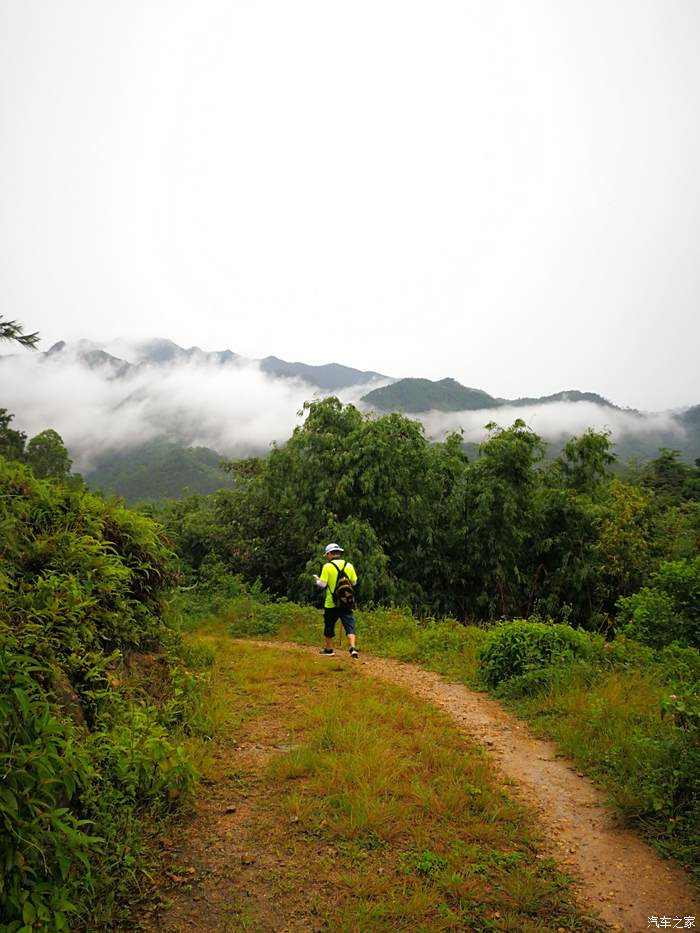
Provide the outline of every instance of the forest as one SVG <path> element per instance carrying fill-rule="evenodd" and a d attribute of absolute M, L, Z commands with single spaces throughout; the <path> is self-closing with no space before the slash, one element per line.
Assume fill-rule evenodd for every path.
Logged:
<path fill-rule="evenodd" d="M 618 468 L 608 435 L 591 431 L 570 439 L 557 456 L 546 458 L 546 443 L 520 419 L 505 430 L 494 425 L 475 456 L 467 456 L 460 434 L 432 444 L 419 423 L 397 413 L 372 417 L 332 397 L 306 404 L 304 423 L 268 455 L 224 463 L 226 489 L 132 508 L 88 491 L 55 430 L 28 440 L 4 409 L 0 417 L 0 766 L 5 779 L 0 787 L 0 912 L 7 931 L 94 929 L 115 919 L 143 884 L 149 835 L 194 793 L 198 768 L 187 747 L 191 737 L 209 734 L 201 693 L 212 658 L 187 648 L 180 631 L 244 598 L 251 624 L 242 633 L 275 633 L 291 608 L 313 605 L 312 573 L 318 570 L 326 541 L 339 541 L 359 572 L 358 600 L 378 652 L 385 649 L 398 616 L 419 660 L 429 638 L 448 668 L 462 649 L 462 633 L 478 629 L 482 689 L 499 690 L 510 677 L 511 697 L 533 696 L 551 687 L 551 664 L 585 661 L 591 684 L 605 667 L 653 671 L 668 696 L 663 714 L 678 759 L 672 778 L 660 776 L 637 813 L 658 838 L 671 838 L 690 859 L 698 854 L 700 734 L 700 460 L 691 467 L 666 448 L 644 466 Z"/>
<path fill-rule="evenodd" d="M 313 596 L 309 583 L 323 540 L 339 540 L 362 569 L 360 595 L 363 605 L 401 604 L 421 616 L 450 616 L 476 624 L 535 615 L 609 634 L 623 627 L 655 645 L 676 639 L 699 648 L 699 634 L 690 616 L 682 614 L 649 632 L 644 628 L 645 598 L 676 586 L 669 581 L 696 576 L 700 530 L 700 467 L 683 464 L 674 451 L 666 450 L 626 480 L 610 472 L 616 456 L 607 435 L 590 431 L 570 440 L 557 458 L 545 460 L 545 443 L 519 419 L 508 430 L 491 426 L 491 434 L 474 459 L 467 458 L 458 433 L 437 444 L 427 441 L 421 425 L 397 413 L 373 418 L 332 398 L 307 405 L 307 418 L 287 442 L 263 458 L 249 458 L 225 464 L 235 488 L 149 508 L 168 531 L 194 580 L 214 567 L 260 584 L 273 595 L 306 602 Z"/>

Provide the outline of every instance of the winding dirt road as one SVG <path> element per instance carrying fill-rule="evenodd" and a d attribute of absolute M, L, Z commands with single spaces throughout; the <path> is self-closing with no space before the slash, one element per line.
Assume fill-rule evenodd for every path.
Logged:
<path fill-rule="evenodd" d="M 415 665 L 362 654 L 357 665 L 361 673 L 401 686 L 446 712 L 464 733 L 484 747 L 513 793 L 525 805 L 538 811 L 548 853 L 575 878 L 579 902 L 616 930 L 633 932 L 654 929 L 700 929 L 700 900 L 680 866 L 664 860 L 634 832 L 619 825 L 612 811 L 605 805 L 603 796 L 569 761 L 558 756 L 553 742 L 533 737 L 525 723 L 505 711 L 497 702 L 460 684 L 445 682 L 440 676 Z M 276 642 L 261 642 L 268 647 L 299 651 L 318 651 L 295 644 Z"/>

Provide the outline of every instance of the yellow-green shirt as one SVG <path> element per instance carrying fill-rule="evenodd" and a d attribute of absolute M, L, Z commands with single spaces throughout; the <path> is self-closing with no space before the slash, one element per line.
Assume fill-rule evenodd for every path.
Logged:
<path fill-rule="evenodd" d="M 341 557 L 332 561 L 327 561 L 322 570 L 320 577 L 321 580 L 326 582 L 324 608 L 332 608 L 335 606 L 333 595 L 337 582 L 339 568 L 345 572 L 353 585 L 357 584 L 357 576 L 354 568 L 352 564 L 346 562 Z"/>

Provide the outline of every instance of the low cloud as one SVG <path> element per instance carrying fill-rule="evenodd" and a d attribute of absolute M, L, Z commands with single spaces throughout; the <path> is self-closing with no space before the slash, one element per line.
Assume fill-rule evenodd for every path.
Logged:
<path fill-rule="evenodd" d="M 484 425 L 494 421 L 499 427 L 506 428 L 519 418 L 546 440 L 555 443 L 583 433 L 589 428 L 599 431 L 609 431 L 613 442 L 618 442 L 631 436 L 643 439 L 655 436 L 662 436 L 681 441 L 685 438 L 685 429 L 670 412 L 654 413 L 650 414 L 616 409 L 585 401 L 559 401 L 529 406 L 504 406 L 499 408 L 453 412 L 432 411 L 409 416 L 422 420 L 429 438 L 441 439 L 451 432 L 463 432 L 464 441 L 479 443 L 489 435 Z"/>
<path fill-rule="evenodd" d="M 114 379 L 108 367 L 89 368 L 70 350 L 51 357 L 17 356 L 0 361 L 0 396 L 2 406 L 15 414 L 14 426 L 31 436 L 50 426 L 59 432 L 70 451 L 78 470 L 89 471 L 95 460 L 109 451 L 137 445 L 160 437 L 180 440 L 189 445 L 209 446 L 230 457 L 263 452 L 275 441 L 283 442 L 300 421 L 298 414 L 305 400 L 314 398 L 315 388 L 297 379 L 271 379 L 254 363 L 233 363 L 223 366 L 203 361 L 138 367 L 122 378 Z"/>
<path fill-rule="evenodd" d="M 162 365 L 142 364 L 118 379 L 110 366 L 89 367 L 74 348 L 48 355 L 22 354 L 0 358 L 0 405 L 16 415 L 13 426 L 32 436 L 50 426 L 61 434 L 73 458 L 76 470 L 87 473 L 99 458 L 113 450 L 135 446 L 157 438 L 176 439 L 188 445 L 210 447 L 230 458 L 267 452 L 272 442 L 283 443 L 301 421 L 299 413 L 304 401 L 331 394 L 299 379 L 279 379 L 262 372 L 257 362 L 238 360 L 223 365 L 199 358 Z M 611 409 L 588 402 L 558 402 L 527 407 L 506 407 L 495 410 L 424 413 L 412 416 L 424 422 L 429 438 L 440 439 L 452 431 L 462 431 L 466 441 L 481 442 L 487 435 L 484 425 L 491 420 L 506 428 L 518 417 L 547 440 L 555 442 L 591 428 L 611 431 L 612 438 L 661 436 L 682 442 L 685 431 L 671 413 L 647 415 Z M 345 402 L 358 403 L 364 394 L 391 381 L 387 379 L 334 392 Z M 133 360 L 137 357 L 125 347 L 120 357 Z"/>

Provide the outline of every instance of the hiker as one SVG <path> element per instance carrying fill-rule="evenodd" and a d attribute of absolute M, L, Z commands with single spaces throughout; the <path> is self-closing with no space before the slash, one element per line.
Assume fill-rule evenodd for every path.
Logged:
<path fill-rule="evenodd" d="M 326 590 L 324 605 L 324 628 L 325 646 L 320 653 L 325 656 L 334 656 L 333 642 L 336 621 L 340 620 L 346 632 L 350 646 L 349 652 L 352 659 L 357 659 L 355 619 L 352 612 L 354 602 L 353 590 L 357 582 L 357 576 L 353 565 L 342 558 L 343 550 L 337 543 L 329 543 L 325 549 L 327 562 L 324 566 L 320 576 L 313 574 L 315 585 Z"/>

